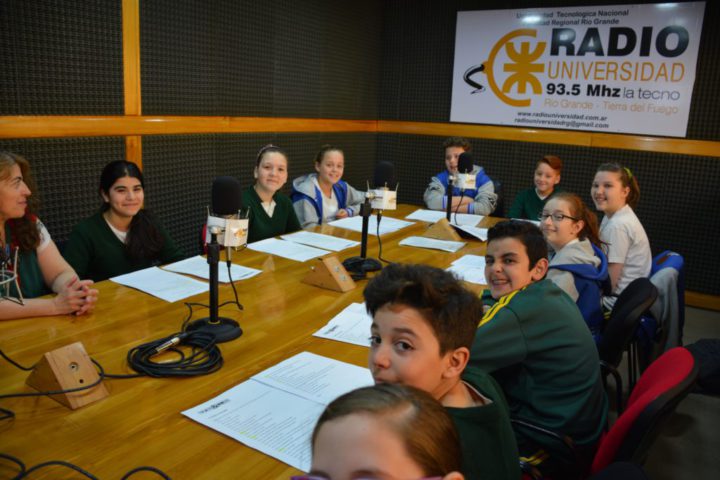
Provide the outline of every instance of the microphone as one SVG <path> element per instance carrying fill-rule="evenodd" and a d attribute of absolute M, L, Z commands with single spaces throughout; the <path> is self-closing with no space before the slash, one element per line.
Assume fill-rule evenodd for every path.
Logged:
<path fill-rule="evenodd" d="M 367 246 L 368 240 L 369 218 L 374 208 L 378 209 L 378 223 L 380 219 L 380 212 L 385 209 L 393 210 L 397 208 L 396 202 L 397 190 L 391 191 L 388 186 L 396 185 L 394 165 L 384 160 L 376 165 L 373 179 L 374 189 L 368 188 L 365 199 L 360 211 L 362 216 L 361 253 L 359 257 L 352 257 L 343 261 L 343 266 L 357 277 L 362 276 L 367 272 L 380 270 L 382 266 L 378 260 L 371 258 L 367 258 Z"/>
<path fill-rule="evenodd" d="M 207 260 L 209 267 L 209 317 L 202 318 L 188 324 L 186 331 L 201 331 L 214 335 L 217 343 L 227 342 L 241 336 L 243 332 L 238 323 L 230 318 L 219 317 L 218 278 L 218 268 L 221 246 L 225 246 L 227 255 L 226 260 L 229 269 L 231 262 L 229 249 L 233 246 L 239 246 L 247 241 L 248 218 L 241 219 L 239 214 L 241 206 L 241 194 L 239 181 L 233 177 L 221 176 L 213 180 L 211 197 L 212 203 L 212 214 L 208 216 L 206 242 L 208 234 L 210 239 L 207 246 Z M 222 245 L 217 240 L 222 234 Z"/>
<path fill-rule="evenodd" d="M 394 164 L 386 161 L 382 161 L 377 164 L 374 174 L 374 189 L 368 189 L 368 195 L 371 201 L 371 208 L 381 210 L 395 210 L 397 207 L 397 184 L 395 178 Z M 395 187 L 395 191 L 389 189 Z"/>
<path fill-rule="evenodd" d="M 208 215 L 205 243 L 210 243 L 212 233 L 216 234 L 218 243 L 225 247 L 227 265 L 231 264 L 231 247 L 238 247 L 247 243 L 247 237 L 249 220 L 241 217 L 241 194 L 240 183 L 236 178 L 228 176 L 222 176 L 216 178 L 213 182 L 211 196 L 211 209 L 212 213 Z"/>
<path fill-rule="evenodd" d="M 476 175 L 472 174 L 474 166 L 474 161 L 471 154 L 467 152 L 463 152 L 458 159 L 458 186 L 461 190 L 470 189 L 476 189 Z"/>

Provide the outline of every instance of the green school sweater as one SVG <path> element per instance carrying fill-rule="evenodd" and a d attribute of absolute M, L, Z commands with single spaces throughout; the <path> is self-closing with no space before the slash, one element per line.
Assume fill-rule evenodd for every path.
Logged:
<path fill-rule="evenodd" d="M 272 217 L 269 217 L 262 205 L 262 202 L 253 187 L 244 190 L 242 194 L 242 205 L 250 210 L 248 238 L 248 243 L 251 243 L 280 235 L 293 232 L 301 229 L 299 221 L 293 208 L 292 203 L 289 197 L 277 191 L 273 197 L 276 204 Z"/>
<path fill-rule="evenodd" d="M 467 480 L 489 479 L 496 480 L 518 480 L 520 476 L 517 443 L 510 423 L 508 407 L 500 388 L 491 376 L 476 368 L 469 367 L 463 372 L 462 380 L 491 401 L 488 405 L 465 408 L 446 408 L 452 419 L 459 433 L 462 452 L 462 472 Z"/>
<path fill-rule="evenodd" d="M 83 220 L 73 229 L 63 253 L 64 257 L 77 273 L 79 278 L 100 281 L 116 276 L 153 266 L 174 262 L 183 259 L 184 255 L 161 226 L 157 225 L 164 242 L 161 250 L 155 258 L 134 261 L 129 257 L 125 244 L 118 239 L 106 222 L 100 211 L 90 217 Z"/>
<path fill-rule="evenodd" d="M 599 440 L 607 414 L 607 399 L 601 383 L 598 353 L 590 333 L 579 310 L 571 298 L 550 280 L 542 280 L 501 297 L 485 314 L 480 322 L 471 351 L 470 365 L 491 373 L 501 386 L 508 401 L 512 418 L 525 420 L 550 430 L 571 436 L 578 445 L 591 445 Z M 513 426 L 518 440 L 524 437 L 544 446 L 551 453 L 566 458 L 567 452 L 564 446 L 552 442 L 544 435 L 526 431 Z"/>

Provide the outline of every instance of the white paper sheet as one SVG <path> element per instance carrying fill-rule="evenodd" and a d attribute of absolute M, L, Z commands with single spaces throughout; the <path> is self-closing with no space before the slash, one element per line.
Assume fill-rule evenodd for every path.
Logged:
<path fill-rule="evenodd" d="M 372 318 L 368 314 L 364 303 L 352 303 L 334 317 L 323 327 L 312 335 L 316 337 L 339 341 L 367 347 L 369 346 L 370 329 L 372 322 Z"/>
<path fill-rule="evenodd" d="M 391 217 L 383 216 L 380 225 L 380 235 L 382 235 L 396 231 L 411 225 L 413 225 L 413 223 Z M 362 232 L 362 216 L 353 216 L 327 223 L 329 225 L 358 232 Z M 369 219 L 369 224 L 368 233 L 372 235 L 377 235 L 377 217 L 372 215 Z"/>
<path fill-rule="evenodd" d="M 465 225 L 453 225 L 455 229 L 461 230 L 469 234 L 482 241 L 487 241 L 488 228 L 481 228 L 473 226 Z"/>
<path fill-rule="evenodd" d="M 446 217 L 446 212 L 430 210 L 419 209 L 404 218 L 411 220 L 418 220 L 431 223 L 434 223 Z M 467 225 L 474 226 L 483 220 L 484 216 L 480 215 L 461 213 L 456 214 L 452 212 L 451 219 L 451 223 L 459 225 Z"/>
<path fill-rule="evenodd" d="M 303 231 L 299 231 L 291 234 L 281 236 L 282 239 L 322 249 L 334 251 L 339 251 L 359 245 L 361 243 L 356 241 L 319 233 Z"/>
<path fill-rule="evenodd" d="M 157 267 L 151 267 L 145 269 L 110 278 L 110 280 L 128 287 L 134 288 L 169 302 L 174 302 L 209 290 L 209 284 L 174 273 L 165 271 Z"/>
<path fill-rule="evenodd" d="M 484 269 L 486 264 L 485 257 L 477 255 L 467 254 L 453 261 L 451 265 L 457 265 L 470 267 Z"/>
<path fill-rule="evenodd" d="M 465 242 L 442 240 L 417 236 L 410 236 L 400 241 L 398 245 L 405 246 L 411 246 L 430 249 L 434 249 L 453 253 L 465 246 Z"/>
<path fill-rule="evenodd" d="M 487 284 L 484 273 L 484 269 L 478 268 L 473 267 L 465 265 L 454 264 L 445 270 L 455 273 L 461 280 L 469 282 L 483 285 Z"/>
<path fill-rule="evenodd" d="M 316 421 L 328 403 L 338 396 L 354 389 L 374 384 L 369 369 L 359 367 L 306 352 L 303 352 L 280 363 L 202 404 L 181 413 L 202 424 L 303 471 L 309 471 L 311 460 L 310 438 Z"/>
<path fill-rule="evenodd" d="M 272 238 L 268 238 L 254 243 L 248 244 L 247 248 L 253 250 L 271 254 L 297 261 L 304 262 L 310 259 L 323 256 L 331 252 L 316 248 L 289 241 Z"/>
<path fill-rule="evenodd" d="M 188 258 L 162 267 L 164 270 L 191 275 L 206 279 L 209 279 L 209 266 L 206 259 L 199 255 L 197 256 Z M 253 277 L 263 271 L 238 265 L 231 264 L 231 273 L 233 281 L 244 280 Z M 229 280 L 226 263 L 223 261 L 219 263 L 218 274 L 218 280 L 223 283 L 229 283 Z"/>

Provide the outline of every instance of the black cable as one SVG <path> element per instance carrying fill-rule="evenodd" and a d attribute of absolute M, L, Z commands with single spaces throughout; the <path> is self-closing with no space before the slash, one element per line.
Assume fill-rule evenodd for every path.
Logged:
<path fill-rule="evenodd" d="M 24 463 L 16 457 L 8 454 L 0 453 L 0 457 L 8 460 L 15 464 L 19 467 L 19 473 L 11 480 L 20 480 L 27 477 L 30 473 L 49 466 L 62 466 L 73 470 L 83 475 L 88 479 L 99 480 L 98 478 L 85 470 L 71 463 L 57 460 L 44 462 L 27 469 Z M 124 475 L 120 480 L 125 480 L 136 473 L 141 471 L 145 471 L 155 473 L 162 478 L 166 480 L 172 480 L 169 476 L 160 470 L 154 467 L 142 466 L 131 470 Z"/>
<path fill-rule="evenodd" d="M 186 377 L 210 374 L 220 369 L 224 363 L 221 352 L 217 345 L 214 334 L 198 331 L 191 332 L 179 332 L 164 338 L 143 344 L 133 348 L 128 352 L 127 361 L 131 368 L 137 372 L 153 377 Z M 152 357 L 164 351 L 174 352 L 179 357 L 175 360 L 154 361 Z M 191 347 L 190 354 L 186 356 L 185 352 L 175 347 L 180 344 Z"/>
<path fill-rule="evenodd" d="M 41 463 L 30 468 L 20 474 L 15 478 L 18 480 L 28 477 L 29 474 L 35 471 L 48 466 L 63 466 L 73 470 L 83 475 L 89 479 L 94 480 L 99 480 L 98 478 L 85 470 L 75 465 L 65 461 L 55 460 Z"/>
<path fill-rule="evenodd" d="M 25 473 L 26 467 L 24 463 L 22 461 L 15 457 L 11 455 L 0 452 L 0 458 L 4 458 L 14 463 L 19 467 L 19 472 L 21 472 L 17 475 L 21 475 Z M 21 477 L 17 476 L 12 478 L 14 479 L 13 480 Z"/>
<path fill-rule="evenodd" d="M 155 473 L 159 476 L 166 480 L 172 480 L 169 476 L 160 470 L 154 467 L 150 467 L 142 466 L 143 467 L 138 467 L 130 471 L 121 478 L 121 480 L 125 480 L 136 473 L 142 471 L 146 471 Z"/>
<path fill-rule="evenodd" d="M 382 242 L 380 234 L 380 224 L 382 217 L 382 211 L 378 210 L 377 215 L 377 227 L 376 232 L 378 240 L 379 248 L 378 259 L 387 264 L 392 264 L 393 262 L 387 260 L 382 257 Z"/>
<path fill-rule="evenodd" d="M 0 351 L 0 356 L 1 356 L 7 361 L 19 369 L 26 371 L 30 371 L 34 369 L 35 365 L 34 365 L 30 367 L 25 367 L 16 362 L 10 358 L 1 350 Z"/>

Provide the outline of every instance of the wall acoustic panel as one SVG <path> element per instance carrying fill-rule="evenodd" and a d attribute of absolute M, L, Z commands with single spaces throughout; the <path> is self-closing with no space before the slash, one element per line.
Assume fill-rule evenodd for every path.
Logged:
<path fill-rule="evenodd" d="M 141 2 L 141 71 L 143 86 L 143 113 L 152 114 L 306 117 L 311 118 L 375 118 L 377 114 L 377 92 L 379 88 L 382 27 L 380 2 L 337 2 L 330 0 L 313 0 L 301 2 L 278 0 L 264 2 L 219 0 L 200 2 L 185 0 L 156 0 Z"/>
<path fill-rule="evenodd" d="M 115 115 L 123 113 L 123 80 L 121 1 L 43 0 L 3 0 L 0 6 L 0 115 L 87 115 L 94 114 Z"/>

